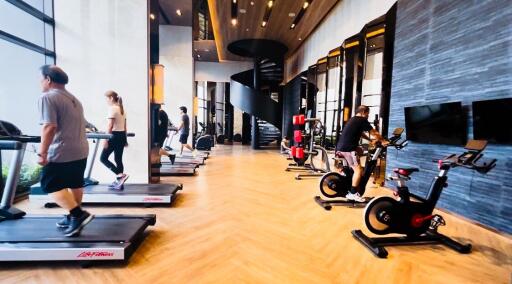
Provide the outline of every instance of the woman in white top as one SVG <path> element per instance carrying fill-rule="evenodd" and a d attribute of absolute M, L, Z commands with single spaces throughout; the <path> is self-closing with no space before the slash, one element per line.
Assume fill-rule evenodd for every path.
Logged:
<path fill-rule="evenodd" d="M 114 91 L 107 91 L 105 94 L 109 105 L 107 133 L 111 133 L 113 136 L 110 140 L 105 140 L 104 144 L 104 148 L 101 154 L 100 161 L 116 175 L 116 179 L 110 186 L 111 189 L 122 190 L 124 183 L 128 177 L 128 175 L 124 173 L 123 158 L 123 154 L 124 148 L 127 144 L 126 125 L 126 114 L 124 110 L 122 98 Z M 115 164 L 108 159 L 113 152 Z"/>

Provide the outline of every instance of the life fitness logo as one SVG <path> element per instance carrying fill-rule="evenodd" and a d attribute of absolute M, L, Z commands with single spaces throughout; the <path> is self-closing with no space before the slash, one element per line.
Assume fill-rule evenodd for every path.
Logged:
<path fill-rule="evenodd" d="M 164 199 L 157 197 L 146 197 L 142 200 L 145 202 L 156 201 L 161 201 Z"/>
<path fill-rule="evenodd" d="M 83 251 L 85 252 L 81 252 L 77 257 L 78 258 L 88 258 L 105 257 L 110 257 L 114 256 L 114 254 L 113 252 L 105 251 Z"/>

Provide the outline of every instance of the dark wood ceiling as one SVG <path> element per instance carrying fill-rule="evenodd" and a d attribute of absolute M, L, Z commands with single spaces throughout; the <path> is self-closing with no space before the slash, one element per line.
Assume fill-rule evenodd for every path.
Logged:
<path fill-rule="evenodd" d="M 193 5 L 192 1 L 188 0 L 159 0 L 160 10 L 161 14 L 160 19 L 160 24 L 164 25 L 187 26 L 192 26 L 193 12 Z M 179 9 L 181 12 L 181 16 L 177 15 L 176 11 Z"/>
<path fill-rule="evenodd" d="M 290 13 L 298 14 L 304 2 L 303 0 L 274 0 L 274 6 L 269 21 L 264 29 L 261 25 L 264 16 L 267 0 L 238 0 L 238 22 L 236 26 L 231 25 L 231 0 L 208 0 L 208 4 L 211 16 L 218 51 L 220 60 L 247 60 L 232 54 L 227 50 L 227 46 L 232 42 L 240 39 L 257 38 L 270 39 L 280 41 L 288 47 L 287 57 L 292 54 L 312 32 L 339 0 L 314 0 L 307 9 L 302 19 L 295 29 L 291 30 L 290 27 L 295 17 L 290 17 Z M 246 10 L 246 13 L 240 13 L 241 9 Z M 250 5 L 252 1 L 255 5 Z"/>

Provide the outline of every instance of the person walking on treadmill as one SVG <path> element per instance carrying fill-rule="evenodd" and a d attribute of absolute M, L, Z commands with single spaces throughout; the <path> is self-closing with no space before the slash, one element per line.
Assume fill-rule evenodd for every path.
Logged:
<path fill-rule="evenodd" d="M 180 109 L 181 121 L 180 125 L 178 128 L 178 130 L 180 134 L 179 139 L 180 144 L 181 142 L 181 148 L 180 155 L 184 154 L 183 153 L 183 149 L 184 147 L 188 149 L 192 152 L 192 153 L 195 158 L 197 151 L 193 149 L 191 145 L 187 144 L 187 142 L 190 130 L 190 121 L 189 117 L 187 113 L 187 109 L 184 105 L 179 108 Z"/>
<path fill-rule="evenodd" d="M 127 145 L 126 113 L 125 112 L 122 99 L 115 91 L 106 91 L 105 96 L 109 105 L 107 132 L 113 135 L 111 139 L 108 140 L 104 140 L 104 149 L 103 149 L 100 157 L 100 161 L 116 175 L 116 179 L 109 187 L 110 189 L 117 190 L 122 190 L 124 182 L 128 179 L 129 175 L 124 173 L 123 156 L 124 149 Z M 109 156 L 114 153 L 115 164 L 110 161 Z"/>
<path fill-rule="evenodd" d="M 375 137 L 376 140 L 380 141 L 384 141 L 384 140 L 380 133 L 374 129 L 368 121 L 369 114 L 370 110 L 368 106 L 362 105 L 356 109 L 356 115 L 350 119 L 344 127 L 341 133 L 336 146 L 336 156 L 344 158 L 347 162 L 354 172 L 352 182 L 352 186 L 349 192 L 346 196 L 347 199 L 359 202 L 363 202 L 366 200 L 361 197 L 359 186 L 362 174 L 362 169 L 359 163 L 357 152 L 360 151 L 359 144 L 361 137 L 371 141 L 371 136 Z M 370 136 L 367 135 L 363 132 L 369 132 Z"/>
<path fill-rule="evenodd" d="M 164 147 L 164 143 L 168 135 L 169 119 L 167 113 L 162 109 L 162 105 L 160 105 L 160 108 L 158 114 L 158 123 L 155 130 L 156 132 L 156 141 L 158 145 L 159 149 L 159 155 L 162 156 L 167 156 L 173 165 L 175 160 L 176 156 L 176 155 L 168 152 Z"/>
<path fill-rule="evenodd" d="M 40 183 L 42 190 L 49 194 L 59 206 L 70 213 L 56 223 L 57 227 L 65 229 L 64 234 L 68 237 L 78 236 L 83 228 L 95 217 L 81 208 L 81 204 L 83 192 L 84 176 L 89 149 L 85 131 L 86 122 L 84 116 L 82 105 L 79 100 L 66 90 L 65 86 L 68 82 L 68 76 L 63 70 L 54 65 L 43 65 L 41 69 L 41 84 L 42 94 L 39 100 L 40 123 L 42 127 L 41 141 L 38 153 L 38 164 L 43 166 Z"/>

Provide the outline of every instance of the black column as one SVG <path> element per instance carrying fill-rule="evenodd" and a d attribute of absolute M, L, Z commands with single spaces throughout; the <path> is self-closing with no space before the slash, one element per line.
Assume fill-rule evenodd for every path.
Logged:
<path fill-rule="evenodd" d="M 389 119 L 390 111 L 391 87 L 392 81 L 393 57 L 394 51 L 395 34 L 396 20 L 397 4 L 395 3 L 386 15 L 385 43 L 383 59 L 383 63 L 382 94 L 381 101 L 380 116 L 383 121 L 382 126 L 381 133 L 384 137 L 388 136 Z"/>
<path fill-rule="evenodd" d="M 247 145 L 250 144 L 251 140 L 251 116 L 249 113 L 243 112 L 242 119 L 242 143 L 243 145 Z"/>
<path fill-rule="evenodd" d="M 356 94 L 356 98 L 354 108 L 360 107 L 362 100 L 362 87 L 364 78 L 364 74 L 366 59 L 366 45 L 367 41 L 366 39 L 367 29 L 366 25 L 361 31 L 359 35 L 359 49 L 357 61 L 357 75 Z"/>
<path fill-rule="evenodd" d="M 228 141 L 229 142 L 233 143 L 233 136 L 234 116 L 234 110 L 233 106 L 230 101 L 230 83 L 225 83 L 225 136 Z"/>
<path fill-rule="evenodd" d="M 251 121 L 251 145 L 252 149 L 258 149 L 259 147 L 259 130 L 256 116 L 252 116 Z M 254 61 L 254 70 L 253 87 L 255 91 L 255 95 L 260 95 L 260 91 L 261 87 L 260 82 L 260 70 L 259 59 L 255 58 Z"/>

